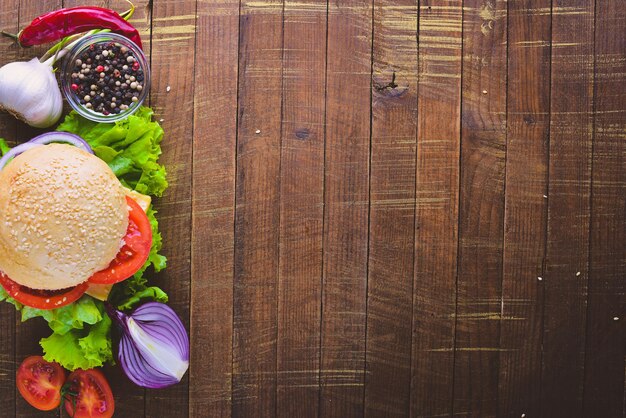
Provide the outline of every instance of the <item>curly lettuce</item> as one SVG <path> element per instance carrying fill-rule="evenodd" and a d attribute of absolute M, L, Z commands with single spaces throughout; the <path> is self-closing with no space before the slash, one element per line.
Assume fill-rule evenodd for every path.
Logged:
<path fill-rule="evenodd" d="M 94 122 L 81 117 L 75 112 L 71 112 L 57 128 L 57 130 L 76 134 L 88 142 L 97 156 L 106 162 L 124 185 L 140 193 L 160 197 L 168 186 L 165 167 L 157 162 L 161 152 L 160 144 L 164 132 L 158 123 L 152 121 L 153 110 L 142 106 L 136 113 L 121 121 L 111 124 Z"/>
<path fill-rule="evenodd" d="M 152 121 L 153 111 L 143 106 L 135 114 L 113 124 L 96 123 L 83 118 L 72 111 L 56 130 L 77 134 L 88 142 L 97 156 L 108 164 L 123 185 L 140 193 L 160 197 L 168 186 L 165 167 L 157 162 L 161 153 L 160 143 L 164 132 L 157 122 Z M 101 366 L 113 360 L 111 337 L 111 321 L 105 310 L 104 303 L 87 295 L 72 304 L 52 310 L 42 310 L 24 306 L 10 297 L 0 285 L 0 300 L 12 303 L 21 314 L 22 322 L 39 316 L 46 320 L 53 333 L 40 341 L 45 360 L 57 362 L 68 370 L 85 369 Z M 148 269 L 157 272 L 166 267 L 166 258 L 160 254 L 162 243 L 154 208 L 150 207 L 147 212 L 153 234 L 153 241 L 149 257 L 144 266 L 131 278 L 114 286 L 108 301 L 121 310 L 129 310 L 146 301 L 167 302 L 167 293 L 155 286 L 150 286 L 145 274 Z M 0 154 L 4 155 L 10 148 L 0 137 Z"/>

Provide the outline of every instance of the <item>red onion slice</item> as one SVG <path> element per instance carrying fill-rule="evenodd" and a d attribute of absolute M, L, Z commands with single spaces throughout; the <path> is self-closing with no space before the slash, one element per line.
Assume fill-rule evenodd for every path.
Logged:
<path fill-rule="evenodd" d="M 76 135 L 64 132 L 49 132 L 38 136 L 23 144 L 17 146 L 8 151 L 0 160 L 0 170 L 2 170 L 7 163 L 13 158 L 28 150 L 41 145 L 45 145 L 58 142 L 67 143 L 71 144 L 91 154 L 95 154 L 87 142 L 80 137 Z"/>
<path fill-rule="evenodd" d="M 89 153 L 94 154 L 93 150 L 87 142 L 80 137 L 74 134 L 63 132 L 48 132 L 31 139 L 28 143 L 40 144 L 44 145 L 57 142 L 68 143 L 80 148 Z"/>
<path fill-rule="evenodd" d="M 9 161 L 13 158 L 28 150 L 36 147 L 41 146 L 41 144 L 28 142 L 23 144 L 16 146 L 9 150 L 0 160 L 0 170 L 2 170 Z"/>

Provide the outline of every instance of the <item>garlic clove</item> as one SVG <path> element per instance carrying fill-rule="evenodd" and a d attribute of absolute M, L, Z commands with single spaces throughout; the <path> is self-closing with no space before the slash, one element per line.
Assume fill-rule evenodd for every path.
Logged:
<path fill-rule="evenodd" d="M 36 57 L 29 61 L 12 62 L 0 68 L 0 107 L 31 126 L 39 128 L 48 128 L 57 122 L 61 116 L 63 108 L 62 95 L 51 66 L 41 63 Z"/>

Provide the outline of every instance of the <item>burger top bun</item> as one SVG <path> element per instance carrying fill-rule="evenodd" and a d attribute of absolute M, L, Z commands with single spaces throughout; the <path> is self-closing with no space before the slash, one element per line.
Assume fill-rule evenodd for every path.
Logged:
<path fill-rule="evenodd" d="M 128 212 L 123 187 L 111 170 L 102 160 L 74 146 L 62 144 L 51 144 L 32 148 L 19 155 L 0 172 L 0 270 L 15 282 L 33 289 L 57 290 L 72 287 L 85 281 L 96 272 L 105 269 L 117 255 L 128 226 Z"/>

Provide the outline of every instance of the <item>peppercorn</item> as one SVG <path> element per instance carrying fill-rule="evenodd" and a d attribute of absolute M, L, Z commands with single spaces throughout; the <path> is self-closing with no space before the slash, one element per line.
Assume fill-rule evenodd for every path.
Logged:
<path fill-rule="evenodd" d="M 140 63 L 129 49 L 113 42 L 96 44 L 77 58 L 74 62 L 71 90 L 76 93 L 78 101 L 87 108 L 104 115 L 115 114 L 126 111 L 132 104 L 139 101 L 139 92 L 143 89 L 144 73 Z"/>

